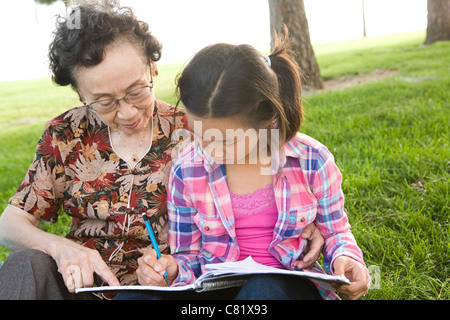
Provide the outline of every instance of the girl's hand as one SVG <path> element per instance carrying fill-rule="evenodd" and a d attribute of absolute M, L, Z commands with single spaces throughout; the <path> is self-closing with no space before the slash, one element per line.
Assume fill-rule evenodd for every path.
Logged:
<path fill-rule="evenodd" d="M 160 259 L 157 259 L 157 255 L 155 249 L 147 249 L 144 253 L 144 255 L 138 259 L 139 268 L 136 271 L 138 278 L 139 283 L 142 285 L 163 286 L 168 286 L 163 277 L 165 270 L 167 271 L 170 284 L 174 281 L 178 275 L 178 265 L 175 260 L 171 255 L 162 255 Z"/>
<path fill-rule="evenodd" d="M 300 269 L 311 269 L 319 259 L 322 248 L 324 243 L 324 239 L 316 225 L 313 222 L 305 227 L 301 234 L 301 238 L 306 239 L 310 241 L 309 246 L 310 247 L 308 253 L 304 256 L 302 260 L 294 261 L 294 267 Z"/>
<path fill-rule="evenodd" d="M 347 279 L 351 281 L 351 285 L 343 284 L 340 285 L 334 284 L 333 285 L 344 298 L 351 300 L 356 300 L 367 293 L 369 288 L 370 282 L 370 277 L 368 271 L 365 266 L 353 259 L 349 257 L 345 256 L 340 256 L 335 259 L 333 264 L 334 270 L 334 275 L 343 275 L 347 277 Z"/>

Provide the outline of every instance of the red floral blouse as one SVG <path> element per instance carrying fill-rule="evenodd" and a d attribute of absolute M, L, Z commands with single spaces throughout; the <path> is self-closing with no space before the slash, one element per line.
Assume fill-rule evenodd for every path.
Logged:
<path fill-rule="evenodd" d="M 133 168 L 115 153 L 110 142 L 109 129 L 88 107 L 83 106 L 72 109 L 48 122 L 46 129 L 37 145 L 35 157 L 22 183 L 13 197 L 9 200 L 9 204 L 17 207 L 44 221 L 55 223 L 62 209 L 72 217 L 71 229 L 67 237 L 87 247 L 98 250 L 122 285 L 136 284 L 137 260 L 151 243 L 144 224 L 142 212 L 149 217 L 161 252 L 169 252 L 168 237 L 166 192 L 172 161 L 171 153 L 176 143 L 170 139 L 174 130 L 187 127 L 187 121 L 183 111 L 157 99 L 153 120 L 153 142 L 150 150 Z"/>

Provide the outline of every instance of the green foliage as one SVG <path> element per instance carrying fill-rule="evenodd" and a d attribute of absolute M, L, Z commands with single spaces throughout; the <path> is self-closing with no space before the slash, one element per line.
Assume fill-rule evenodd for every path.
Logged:
<path fill-rule="evenodd" d="M 344 44 L 322 46 L 316 49 L 323 76 L 332 78 L 370 72 L 376 69 L 391 69 L 400 71 L 395 77 L 346 89 L 319 93 L 304 99 L 308 116 L 302 130 L 330 147 L 344 176 L 343 189 L 346 196 L 346 207 L 354 234 L 365 255 L 366 264 L 380 266 L 381 276 L 380 288 L 369 292 L 365 299 L 450 299 L 449 272 L 449 167 L 450 151 L 448 143 L 449 105 L 450 98 L 449 55 L 450 43 L 443 42 L 427 47 L 420 46 L 423 40 L 421 32 L 349 41 L 351 49 L 346 52 Z"/>
<path fill-rule="evenodd" d="M 55 2 L 59 1 L 61 0 L 36 0 L 34 1 L 41 4 L 45 4 L 49 5 Z M 64 2 L 66 2 L 65 0 Z"/>
<path fill-rule="evenodd" d="M 449 270 L 449 160 L 448 129 L 450 74 L 450 42 L 443 42 L 423 47 L 424 31 L 364 39 L 317 46 L 315 49 L 323 78 L 330 79 L 368 73 L 378 69 L 389 69 L 399 71 L 394 77 L 341 90 L 320 92 L 304 98 L 307 115 L 302 131 L 327 145 L 334 155 L 343 175 L 343 187 L 346 198 L 346 207 L 354 234 L 365 255 L 366 265 L 379 266 L 381 282 L 378 289 L 372 289 L 364 299 L 450 299 Z M 76 95 L 67 88 L 57 88 L 47 79 L 0 83 L 0 210 L 4 209 L 8 200 L 22 180 L 34 153 L 34 148 L 46 121 L 78 103 Z M 182 68 L 183 64 L 160 65 L 156 85 L 157 97 L 174 104 L 175 77 Z M 56 225 L 43 225 L 44 230 L 62 235 L 67 232 L 70 219 L 63 214 Z M 9 251 L 0 247 L 0 261 L 4 261 Z"/>

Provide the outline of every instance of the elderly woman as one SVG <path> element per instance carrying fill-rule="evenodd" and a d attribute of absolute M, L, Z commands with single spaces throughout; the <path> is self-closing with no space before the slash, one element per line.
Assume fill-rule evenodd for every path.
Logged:
<path fill-rule="evenodd" d="M 185 127 L 187 123 L 182 111 L 156 98 L 153 79 L 158 73 L 156 64 L 161 54 L 161 45 L 149 31 L 146 23 L 138 20 L 130 9 L 111 5 L 83 4 L 76 8 L 81 19 L 79 28 L 75 28 L 66 21 L 58 20 L 55 37 L 50 46 L 49 57 L 54 82 L 62 86 L 69 85 L 76 91 L 84 105 L 70 110 L 48 122 L 47 126 L 37 145 L 35 157 L 23 181 L 0 218 L 0 244 L 14 251 L 0 269 L 0 299 L 52 299 L 93 298 L 90 294 L 72 294 L 76 288 L 99 285 L 128 285 L 137 284 L 138 259 L 151 244 L 141 214 L 147 214 L 162 253 L 169 253 L 166 198 L 166 190 L 171 162 L 171 149 L 175 146 L 170 136 L 174 130 Z M 62 208 L 72 219 L 71 229 L 65 238 L 38 229 L 41 221 L 55 223 Z M 311 257 L 315 260 L 323 239 L 319 236 L 312 243 Z M 314 230 L 308 230 L 304 236 L 313 239 Z"/>

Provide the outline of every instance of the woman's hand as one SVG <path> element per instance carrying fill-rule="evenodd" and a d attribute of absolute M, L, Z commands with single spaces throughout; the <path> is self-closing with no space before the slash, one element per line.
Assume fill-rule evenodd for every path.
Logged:
<path fill-rule="evenodd" d="M 98 251 L 86 248 L 66 238 L 45 232 L 38 228 L 40 221 L 32 215 L 18 208 L 8 205 L 0 217 L 0 244 L 12 250 L 16 250 L 28 248 L 39 250 L 46 253 L 54 259 L 61 274 L 68 290 L 73 293 L 76 288 L 89 287 L 94 285 L 94 272 L 110 285 L 120 285 L 118 280 L 100 256 Z"/>
<path fill-rule="evenodd" d="M 118 280 L 103 260 L 97 250 L 89 249 L 64 238 L 60 241 L 56 241 L 49 247 L 48 252 L 53 258 L 55 260 L 58 267 L 58 271 L 62 276 L 65 284 L 69 292 L 74 293 L 76 288 L 91 287 L 94 285 L 94 273 L 98 275 L 102 280 L 112 286 L 119 286 L 120 284 Z"/>
<path fill-rule="evenodd" d="M 300 269 L 308 269 L 312 268 L 319 258 L 324 243 L 324 239 L 316 225 L 313 222 L 305 227 L 301 234 L 301 237 L 310 241 L 310 247 L 308 253 L 304 256 L 302 260 L 294 261 L 294 267 Z"/>
<path fill-rule="evenodd" d="M 351 300 L 356 300 L 365 294 L 366 294 L 369 289 L 370 281 L 370 277 L 367 268 L 363 265 L 355 260 L 349 257 L 345 256 L 340 256 L 333 261 L 334 275 L 342 275 L 346 276 L 351 283 L 350 285 L 344 284 L 336 285 L 338 284 L 332 284 L 344 298 Z"/>
<path fill-rule="evenodd" d="M 175 260 L 171 255 L 162 255 L 160 259 L 157 259 L 157 255 L 155 249 L 147 249 L 144 253 L 144 255 L 138 259 L 139 268 L 136 271 L 138 278 L 139 283 L 142 285 L 163 286 L 167 286 L 163 276 L 166 270 L 168 274 L 169 282 L 170 284 L 175 280 L 178 275 L 178 265 Z"/>

